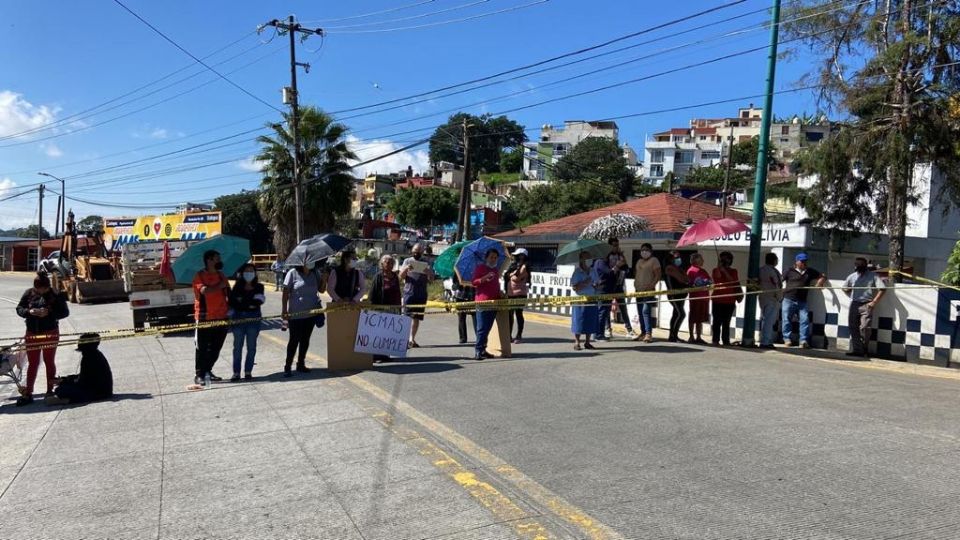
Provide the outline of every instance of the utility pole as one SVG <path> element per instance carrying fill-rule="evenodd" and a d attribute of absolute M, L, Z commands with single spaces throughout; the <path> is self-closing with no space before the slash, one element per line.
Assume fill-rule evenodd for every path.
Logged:
<path fill-rule="evenodd" d="M 42 225 L 43 221 L 43 201 L 45 188 L 45 184 L 41 184 L 38 189 L 39 195 L 38 220 L 37 240 L 38 240 L 37 264 L 39 267 L 39 263 L 43 258 L 42 251 L 42 233 L 43 229 Z"/>
<path fill-rule="evenodd" d="M 773 0 L 765 100 L 762 116 L 756 170 L 748 269 L 748 284 L 758 285 L 763 232 L 762 228 L 763 224 L 768 163 L 768 150 L 774 91 L 780 18 L 781 0 Z M 745 303 L 743 336 L 741 342 L 744 347 L 753 347 L 755 342 L 756 313 L 757 303 L 756 298 L 751 298 Z"/>
<path fill-rule="evenodd" d="M 729 188 L 732 165 L 732 159 L 733 135 L 734 131 L 732 123 L 730 129 L 730 134 L 728 138 L 728 150 L 726 172 L 723 187 L 723 195 L 721 207 L 722 211 L 722 217 L 726 218 L 727 206 L 728 208 L 727 199 L 727 192 Z"/>
<path fill-rule="evenodd" d="M 297 66 L 303 67 L 309 74 L 310 64 L 297 62 L 296 57 L 296 34 L 309 35 L 323 35 L 323 30 L 306 28 L 297 23 L 293 15 L 290 15 L 285 23 L 275 19 L 268 22 L 258 28 L 258 32 L 267 26 L 272 26 L 278 30 L 287 32 L 289 37 L 290 59 L 291 85 L 283 90 L 284 102 L 290 105 L 291 109 L 290 125 L 293 145 L 293 182 L 295 213 L 296 243 L 302 242 L 304 233 L 302 180 L 301 169 L 301 156 L 299 134 L 299 109 L 297 79 Z"/>
<path fill-rule="evenodd" d="M 471 200 L 470 161 L 468 128 L 471 127 L 465 117 L 462 124 L 463 134 L 464 162 L 463 168 L 464 176 L 461 185 L 457 229 L 457 241 L 469 239 L 469 229 Z"/>
<path fill-rule="evenodd" d="M 58 213 L 57 211 L 58 218 L 55 224 L 55 231 L 59 233 L 60 222 L 61 216 L 64 220 L 66 217 L 66 210 L 65 206 L 66 202 L 65 187 L 65 181 L 61 178 L 45 172 L 38 172 L 38 175 L 49 177 L 60 182 L 61 186 L 60 199 L 58 206 Z"/>

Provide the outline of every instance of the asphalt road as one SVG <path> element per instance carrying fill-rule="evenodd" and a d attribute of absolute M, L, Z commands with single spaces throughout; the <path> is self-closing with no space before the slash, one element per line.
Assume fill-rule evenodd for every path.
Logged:
<path fill-rule="evenodd" d="M 6 400 L 0 408 L 0 436 L 11 443 L 0 462 L 0 514 L 24 516 L 15 528 L 0 523 L 0 537 L 81 537 L 76 531 L 111 531 L 111 537 L 210 537 L 517 538 L 960 538 L 960 518 L 952 511 L 959 495 L 960 377 L 907 374 L 855 363 L 827 362 L 774 352 L 759 353 L 660 342 L 644 345 L 616 340 L 593 352 L 574 352 L 565 327 L 530 322 L 513 358 L 478 362 L 467 359 L 473 349 L 454 345 L 455 318 L 441 315 L 427 319 L 409 361 L 392 363 L 352 377 L 317 374 L 287 382 L 272 375 L 253 385 L 216 385 L 217 391 L 183 392 L 192 375 L 189 337 L 146 338 L 103 344 L 117 373 L 116 391 L 132 398 L 79 408 L 21 414 Z M 128 476 L 86 477 L 87 487 L 142 502 L 98 517 L 89 528 L 61 523 L 74 509 L 31 513 L 31 494 L 48 493 L 51 467 L 130 456 L 136 468 Z M 130 325 L 125 304 L 77 307 L 66 324 L 77 331 Z M 256 375 L 279 372 L 283 334 L 273 329 L 262 335 Z M 110 432 L 148 442 L 99 456 L 105 445 L 88 439 L 99 422 L 123 424 Z M 0 276 L 0 298 L 18 298 L 26 280 Z M 10 304 L 0 310 L 4 337 L 20 332 Z M 327 336 L 319 331 L 310 349 L 322 357 Z M 229 339 L 217 371 L 229 372 Z M 76 478 L 53 493 L 70 493 L 82 479 Z M 228 520 L 232 497 L 241 517 Z M 277 456 L 301 462 L 290 471 Z"/>

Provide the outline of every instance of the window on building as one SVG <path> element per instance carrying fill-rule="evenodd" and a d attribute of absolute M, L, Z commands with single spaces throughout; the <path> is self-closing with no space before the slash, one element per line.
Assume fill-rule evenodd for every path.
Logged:
<path fill-rule="evenodd" d="M 676 154 L 675 160 L 677 163 L 688 164 L 693 163 L 694 159 L 694 153 L 691 151 L 681 151 Z"/>
<path fill-rule="evenodd" d="M 701 152 L 701 159 L 706 160 L 720 159 L 720 152 L 717 150 L 706 150 Z"/>
<path fill-rule="evenodd" d="M 805 137 L 806 141 L 811 142 L 818 142 L 822 140 L 825 134 L 821 132 L 806 132 Z"/>
<path fill-rule="evenodd" d="M 700 135 L 699 138 L 700 141 L 706 141 L 707 139 L 708 138 L 704 135 Z"/>
<path fill-rule="evenodd" d="M 660 177 L 664 176 L 663 168 L 663 164 L 656 164 L 650 166 L 650 177 Z"/>
<path fill-rule="evenodd" d="M 782 126 L 781 129 L 781 134 L 784 135 L 789 135 L 790 130 L 790 126 Z"/>
<path fill-rule="evenodd" d="M 741 117 L 744 118 L 749 118 L 749 111 L 742 111 L 741 113 Z"/>
<path fill-rule="evenodd" d="M 780 140 L 781 143 L 789 143 L 789 138 L 785 137 L 781 137 Z"/>
<path fill-rule="evenodd" d="M 664 154 L 663 150 L 651 150 L 651 156 L 650 161 L 653 163 L 662 163 L 664 160 Z"/>

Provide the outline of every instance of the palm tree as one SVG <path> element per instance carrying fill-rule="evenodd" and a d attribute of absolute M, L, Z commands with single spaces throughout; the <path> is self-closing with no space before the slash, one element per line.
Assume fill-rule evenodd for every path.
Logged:
<path fill-rule="evenodd" d="M 350 175 L 351 168 L 349 162 L 358 158 L 348 147 L 345 137 L 347 128 L 316 107 L 309 106 L 300 109 L 299 132 L 302 157 L 298 175 L 303 186 L 304 237 L 333 230 L 338 218 L 350 211 L 354 178 Z M 267 123 L 274 133 L 256 138 L 263 147 L 255 159 L 263 164 L 259 208 L 263 217 L 271 226 L 274 236 L 274 245 L 280 254 L 288 254 L 296 244 L 296 231 L 293 186 L 293 136 L 288 130 L 290 115 L 285 113 L 283 123 Z"/>

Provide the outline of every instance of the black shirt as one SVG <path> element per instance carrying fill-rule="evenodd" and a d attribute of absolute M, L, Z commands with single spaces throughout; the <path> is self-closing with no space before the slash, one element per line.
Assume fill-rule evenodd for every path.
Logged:
<path fill-rule="evenodd" d="M 16 308 L 17 314 L 25 319 L 26 331 L 34 333 L 42 333 L 59 329 L 59 320 L 65 318 L 69 315 L 69 309 L 67 305 L 65 296 L 50 290 L 45 294 L 41 295 L 32 288 L 24 292 Z M 37 317 L 28 313 L 33 308 L 46 308 L 50 313 L 45 317 Z"/>
<path fill-rule="evenodd" d="M 817 281 L 822 275 L 819 271 L 809 267 L 802 273 L 794 267 L 786 271 L 783 275 L 783 280 L 785 285 L 784 298 L 794 301 L 805 302 L 808 296 L 809 289 L 800 287 L 809 287 Z"/>
<path fill-rule="evenodd" d="M 238 280 L 233 287 L 228 298 L 229 306 L 236 312 L 243 312 L 247 313 L 254 312 L 259 312 L 262 304 L 261 300 L 254 298 L 259 295 L 263 298 L 264 292 L 264 287 L 261 283 L 257 282 L 252 283 L 252 290 L 246 290 L 245 285 L 242 281 Z"/>

